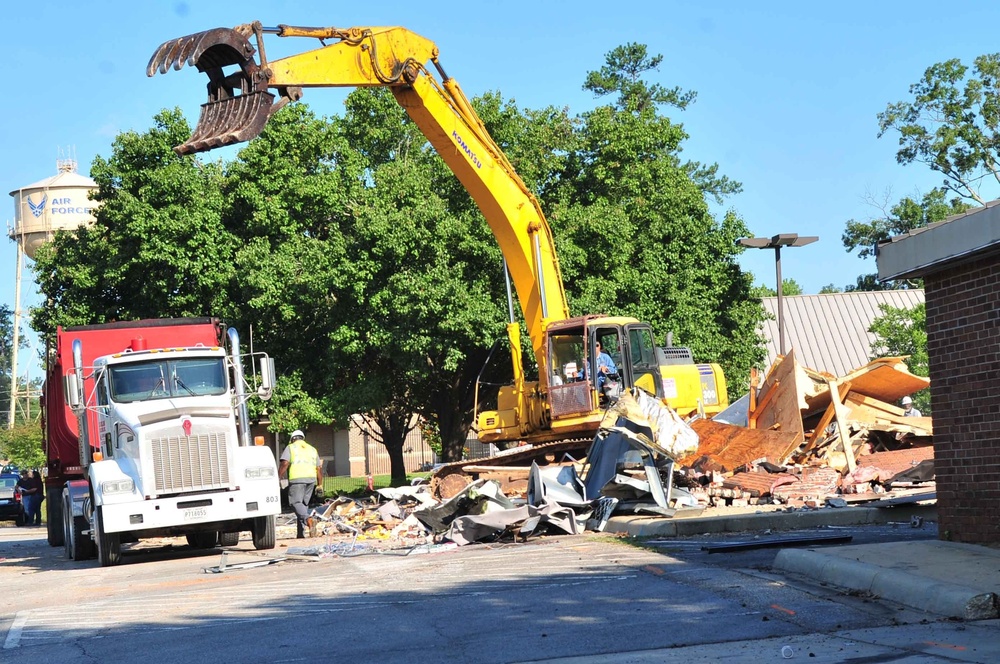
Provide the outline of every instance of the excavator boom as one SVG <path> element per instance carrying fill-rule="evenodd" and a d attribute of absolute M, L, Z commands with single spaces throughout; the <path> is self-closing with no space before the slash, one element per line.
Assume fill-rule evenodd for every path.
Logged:
<path fill-rule="evenodd" d="M 551 232 L 537 201 L 492 138 L 455 80 L 447 77 L 439 63 L 436 44 L 402 27 L 311 28 L 282 25 L 270 29 L 254 23 L 230 28 L 217 28 L 164 42 L 154 53 L 147 67 L 147 76 L 192 66 L 209 76 L 208 96 L 191 139 L 174 149 L 180 154 L 189 154 L 246 141 L 260 134 L 272 114 L 282 106 L 301 97 L 303 87 L 387 87 L 472 196 L 492 229 L 507 263 L 537 357 L 544 358 L 544 329 L 549 320 L 563 320 L 570 316 Z M 272 33 L 282 37 L 320 38 L 322 47 L 270 62 L 266 57 L 262 35 Z M 425 68 L 428 61 L 433 64 L 442 81 Z"/>
<path fill-rule="evenodd" d="M 164 42 L 154 53 L 146 69 L 149 76 L 191 65 L 208 76 L 208 97 L 192 136 L 174 151 L 185 155 L 250 140 L 262 132 L 269 118 L 282 106 L 301 97 L 303 87 L 387 87 L 476 202 L 498 242 L 521 307 L 539 369 L 538 382 L 525 381 L 521 360 L 519 325 L 512 319 L 508 325 L 515 384 L 500 389 L 497 411 L 482 412 L 479 422 L 480 440 L 508 444 L 522 439 L 538 442 L 586 438 L 596 430 L 601 418 L 601 383 L 589 375 L 589 366 L 597 366 L 596 345 L 603 340 L 605 349 L 616 352 L 625 387 L 638 386 L 665 399 L 666 376 L 661 379 L 650 326 L 634 319 L 587 316 L 570 319 L 551 230 L 533 193 L 520 178 L 455 80 L 447 76 L 439 61 L 436 44 L 402 27 L 264 27 L 257 22 L 230 28 L 218 28 Z M 267 60 L 263 35 L 319 39 L 321 47 L 272 61 Z"/>

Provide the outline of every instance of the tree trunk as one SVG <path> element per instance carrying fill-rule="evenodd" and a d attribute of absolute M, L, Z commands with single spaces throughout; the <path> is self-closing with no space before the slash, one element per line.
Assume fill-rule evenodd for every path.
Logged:
<path fill-rule="evenodd" d="M 413 428 L 412 424 L 413 418 L 411 414 L 403 412 L 393 407 L 389 407 L 372 414 L 371 419 L 379 427 L 381 434 L 378 439 L 385 447 L 388 453 L 390 461 L 391 486 L 402 486 L 408 483 L 403 450 L 408 433 Z"/>

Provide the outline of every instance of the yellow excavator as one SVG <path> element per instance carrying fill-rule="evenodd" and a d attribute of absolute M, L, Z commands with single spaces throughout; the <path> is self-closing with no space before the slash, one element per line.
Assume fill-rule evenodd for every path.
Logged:
<path fill-rule="evenodd" d="M 514 383 L 499 390 L 497 409 L 477 414 L 479 440 L 504 447 L 521 442 L 538 443 L 592 438 L 599 426 L 604 405 L 620 390 L 637 386 L 663 399 L 683 416 L 699 410 L 713 414 L 727 405 L 725 379 L 718 365 L 695 365 L 691 360 L 670 360 L 671 349 L 657 348 L 650 325 L 628 317 L 592 316 L 570 317 L 551 231 L 536 199 L 491 136 L 456 81 L 444 73 L 435 43 L 402 27 L 265 27 L 258 22 L 230 28 L 218 28 L 163 42 L 146 67 L 149 76 L 190 65 L 209 76 L 208 97 L 191 138 L 174 150 L 180 154 L 200 152 L 256 138 L 273 112 L 302 96 L 302 88 L 386 86 L 475 200 L 500 246 L 521 308 L 539 370 L 538 381 L 526 380 L 521 361 L 520 329 L 508 294 L 510 317 L 507 330 L 512 356 Z M 319 39 L 320 47 L 274 61 L 266 59 L 264 34 Z"/>

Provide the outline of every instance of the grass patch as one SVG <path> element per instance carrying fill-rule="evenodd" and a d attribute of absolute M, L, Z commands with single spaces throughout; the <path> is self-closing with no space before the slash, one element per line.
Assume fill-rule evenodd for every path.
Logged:
<path fill-rule="evenodd" d="M 369 494 L 368 482 L 366 477 L 333 476 L 335 477 L 324 477 L 323 486 L 324 493 L 328 496 L 333 495 L 348 495 L 354 497 L 361 497 Z M 375 475 L 371 487 L 375 490 L 391 486 L 391 475 Z M 407 482 L 411 483 L 413 479 L 429 477 L 430 473 L 412 473 L 407 475 Z"/>

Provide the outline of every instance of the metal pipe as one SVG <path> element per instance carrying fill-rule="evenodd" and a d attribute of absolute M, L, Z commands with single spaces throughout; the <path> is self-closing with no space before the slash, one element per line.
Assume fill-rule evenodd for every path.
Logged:
<path fill-rule="evenodd" d="M 515 317 L 513 305 L 511 284 L 508 265 L 505 258 L 503 262 L 506 289 L 509 314 L 509 322 L 515 322 Z"/>
<path fill-rule="evenodd" d="M 534 243 L 535 265 L 540 296 L 540 301 L 542 312 L 542 319 L 548 319 L 548 311 L 546 293 L 541 257 L 539 229 L 535 229 L 534 234 Z"/>
<path fill-rule="evenodd" d="M 82 467 L 89 467 L 90 457 L 90 446 L 88 424 L 88 412 L 86 406 L 86 399 L 83 375 L 82 344 L 81 339 L 74 339 L 72 344 L 73 370 L 77 378 L 78 389 L 84 394 L 78 395 L 82 402 L 82 406 L 77 412 L 80 462 Z"/>
<path fill-rule="evenodd" d="M 230 354 L 234 370 L 234 380 L 239 422 L 240 444 L 246 447 L 250 446 L 250 437 L 248 413 L 244 382 L 242 363 L 240 355 L 240 344 L 238 332 L 235 328 L 230 327 L 227 332 L 230 345 Z"/>
<path fill-rule="evenodd" d="M 781 269 L 780 246 L 775 246 L 776 282 L 778 317 L 779 339 L 779 353 L 785 356 L 785 335 L 783 305 L 783 295 Z"/>
<path fill-rule="evenodd" d="M 10 399 L 9 410 L 8 429 L 13 429 L 15 422 L 17 402 L 19 392 L 18 375 L 18 361 L 20 341 L 19 333 L 21 314 L 21 305 L 20 300 L 22 279 L 24 250 L 22 245 L 24 238 L 19 236 L 16 240 L 17 251 L 15 285 L 15 301 L 13 321 L 13 335 L 11 355 Z M 30 404 L 30 394 L 28 400 Z"/>

